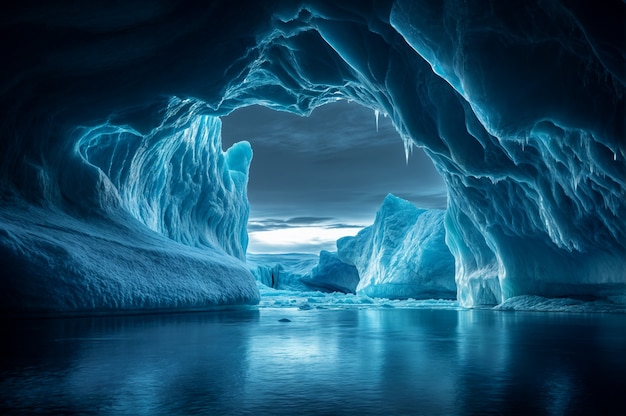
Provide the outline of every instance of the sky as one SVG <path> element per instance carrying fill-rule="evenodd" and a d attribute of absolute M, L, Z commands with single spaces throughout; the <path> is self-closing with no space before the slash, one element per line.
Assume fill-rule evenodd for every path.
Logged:
<path fill-rule="evenodd" d="M 241 108 L 222 118 L 222 140 L 224 149 L 241 140 L 250 141 L 253 151 L 248 188 L 248 196 L 251 208 L 248 230 L 250 239 L 248 253 L 277 253 L 296 252 L 319 253 L 320 249 L 336 250 L 335 242 L 339 237 L 356 234 L 363 227 L 373 223 L 376 212 L 386 195 L 390 193 L 410 201 L 420 208 L 446 208 L 446 187 L 429 158 L 419 148 L 414 148 L 407 165 L 403 142 L 388 117 L 379 116 L 378 132 L 374 111 L 352 102 L 340 101 L 319 107 L 306 117 L 256 106 Z"/>

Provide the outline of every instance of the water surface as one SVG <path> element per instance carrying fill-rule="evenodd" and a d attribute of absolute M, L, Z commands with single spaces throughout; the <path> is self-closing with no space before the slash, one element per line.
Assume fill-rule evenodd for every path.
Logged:
<path fill-rule="evenodd" d="M 176 414 L 325 415 L 414 414 L 437 415 L 498 414 L 621 414 L 626 405 L 626 315 L 508 312 L 483 310 L 372 308 L 335 310 L 327 309 L 266 308 L 200 313 L 125 317 L 14 321 L 2 323 L 4 351 L 0 363 L 0 414 L 100 414 L 167 415 Z"/>

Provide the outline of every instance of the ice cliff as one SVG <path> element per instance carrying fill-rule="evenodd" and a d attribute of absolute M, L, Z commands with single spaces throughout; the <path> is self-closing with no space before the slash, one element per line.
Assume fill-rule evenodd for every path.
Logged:
<path fill-rule="evenodd" d="M 251 276 L 237 259 L 245 250 L 245 238 L 240 228 L 242 173 L 248 151 L 244 144 L 220 159 L 215 117 L 252 103 L 303 114 L 326 102 L 347 98 L 389 116 L 409 148 L 423 146 L 448 185 L 448 208 L 445 215 L 446 241 L 454 257 L 458 300 L 464 306 L 499 303 L 514 296 L 596 296 L 615 300 L 626 293 L 626 202 L 624 1 L 612 0 L 592 3 L 549 0 L 520 1 L 402 0 L 350 2 L 322 1 L 256 1 L 243 6 L 220 0 L 199 7 L 195 2 L 139 1 L 110 2 L 19 2 L 4 8 L 0 22 L 2 66 L 0 70 L 0 195 L 1 304 L 4 309 L 58 309 L 74 311 L 96 308 L 172 307 L 256 301 L 259 295 Z"/>
<path fill-rule="evenodd" d="M 357 268 L 360 279 L 356 288 L 357 293 L 373 297 L 396 299 L 412 298 L 417 299 L 456 299 L 456 290 L 454 268 L 454 260 L 445 242 L 444 211 L 418 209 L 409 202 L 390 194 L 385 199 L 377 213 L 374 224 L 361 230 L 355 237 L 345 237 L 337 241 L 338 256 L 340 260 Z"/>
<path fill-rule="evenodd" d="M 179 309 L 194 310 L 227 303 L 241 304 L 258 302 L 259 295 L 251 275 L 244 264 L 247 241 L 246 229 L 249 209 L 246 189 L 252 152 L 248 142 L 237 143 L 225 152 L 221 150 L 219 118 L 210 116 L 184 116 L 196 102 L 172 99 L 167 107 L 163 121 L 146 135 L 128 127 L 105 124 L 90 128 L 75 128 L 76 143 L 65 161 L 57 183 L 51 183 L 42 170 L 39 185 L 45 192 L 41 201 L 28 201 L 37 195 L 12 193 L 4 196 L 5 204 L 0 215 L 0 267 L 2 271 L 2 311 L 6 313 L 85 314 Z"/>

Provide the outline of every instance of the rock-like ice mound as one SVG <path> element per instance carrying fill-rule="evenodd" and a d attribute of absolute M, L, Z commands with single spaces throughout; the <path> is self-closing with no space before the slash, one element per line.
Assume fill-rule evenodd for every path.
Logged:
<path fill-rule="evenodd" d="M 321 250 L 318 265 L 311 271 L 310 276 L 302 279 L 305 284 L 311 288 L 326 292 L 355 293 L 359 280 L 359 275 L 357 269 L 352 265 L 347 264 L 338 259 L 337 253 Z"/>
<path fill-rule="evenodd" d="M 249 267 L 256 280 L 267 287 L 280 290 L 304 291 L 311 290 L 303 280 L 310 276 L 311 270 L 315 267 L 319 260 L 318 256 L 314 254 L 302 253 L 284 253 L 280 254 L 249 254 L 247 257 Z"/>

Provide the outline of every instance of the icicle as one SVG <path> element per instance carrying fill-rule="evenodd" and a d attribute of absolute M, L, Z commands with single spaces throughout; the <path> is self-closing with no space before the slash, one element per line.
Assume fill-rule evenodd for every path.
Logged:
<path fill-rule="evenodd" d="M 374 110 L 375 117 L 376 121 L 376 130 L 378 134 L 379 128 L 379 110 L 375 109 L 377 110 Z"/>
<path fill-rule="evenodd" d="M 407 166 L 408 164 L 409 155 L 412 154 L 413 145 L 413 141 L 410 138 L 406 137 L 402 137 L 402 138 L 404 145 L 406 162 Z"/>

